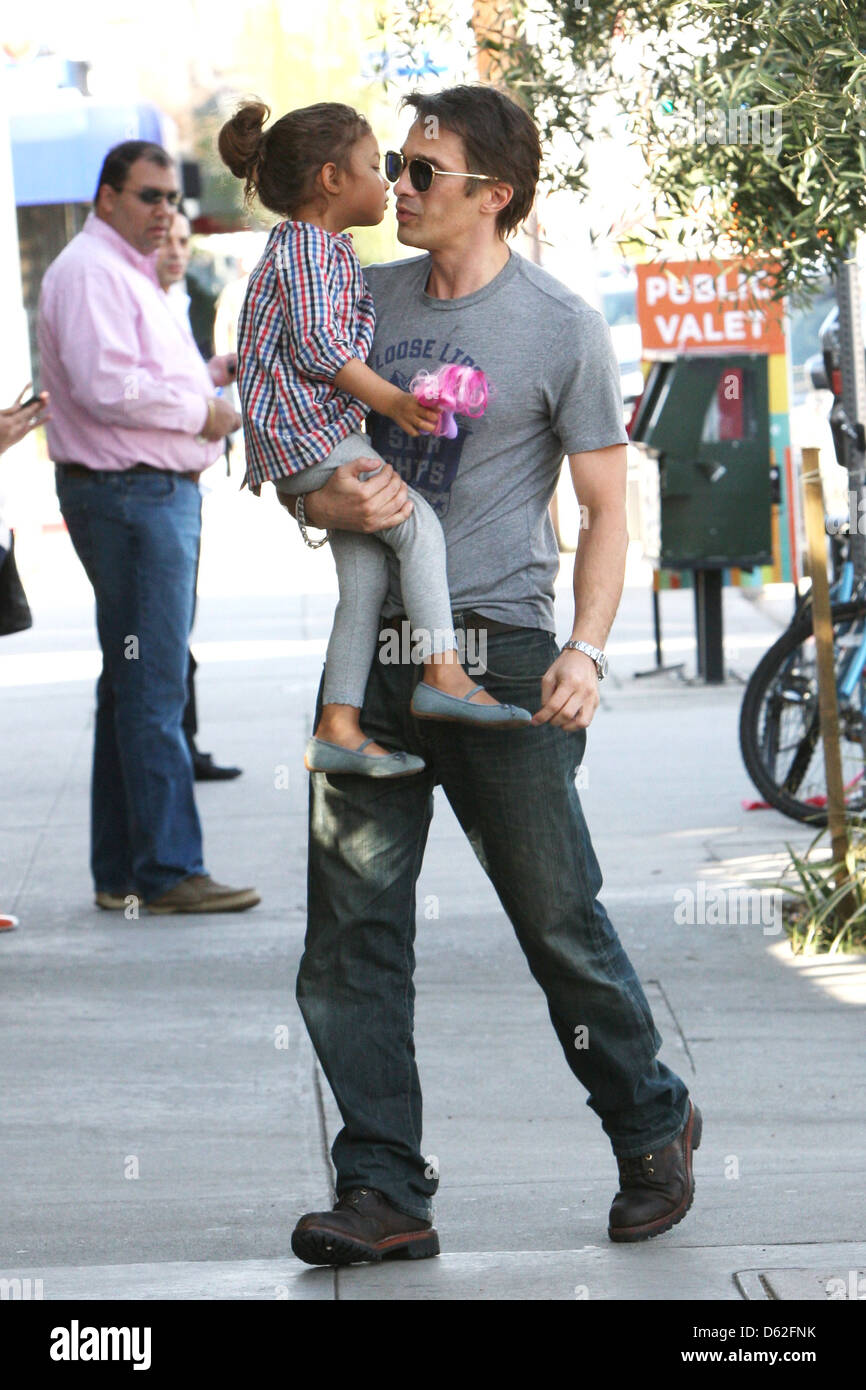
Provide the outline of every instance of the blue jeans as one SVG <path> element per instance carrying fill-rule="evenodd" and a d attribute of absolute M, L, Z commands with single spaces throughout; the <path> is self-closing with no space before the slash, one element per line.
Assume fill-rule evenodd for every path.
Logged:
<path fill-rule="evenodd" d="M 400 1211 L 429 1220 L 437 1181 L 421 1152 L 422 1102 L 413 1044 L 415 889 L 432 815 L 434 784 L 440 783 L 516 932 L 532 973 L 545 993 L 552 1022 L 571 1070 L 589 1093 L 587 1099 L 620 1158 L 650 1152 L 673 1141 L 686 1123 L 689 1096 L 682 1080 L 656 1058 L 661 1041 L 643 990 L 598 896 L 602 880 L 574 782 L 587 740 L 585 731 L 568 733 L 551 725 L 503 731 L 415 720 L 409 710 L 411 694 L 424 669 L 416 664 L 373 663 L 360 720 L 364 733 L 391 749 L 403 748 L 424 758 L 428 767 L 418 775 L 392 780 L 317 773 L 310 776 L 308 925 L 296 996 L 345 1125 L 332 1146 L 338 1193 L 360 1185 L 378 1188 Z M 541 678 L 559 652 L 553 635 L 539 629 L 488 633 L 484 685 L 496 698 L 535 710 L 541 706 Z"/>
<path fill-rule="evenodd" d="M 59 503 L 73 544 L 95 591 L 97 628 L 104 662 L 97 689 L 91 804 L 91 867 L 96 890 L 123 893 L 134 890 L 146 898 L 157 896 L 190 875 L 204 873 L 201 828 L 194 800 L 192 761 L 182 730 L 194 586 L 200 531 L 200 492 L 194 481 L 171 473 L 105 473 L 87 478 L 56 468 Z"/>

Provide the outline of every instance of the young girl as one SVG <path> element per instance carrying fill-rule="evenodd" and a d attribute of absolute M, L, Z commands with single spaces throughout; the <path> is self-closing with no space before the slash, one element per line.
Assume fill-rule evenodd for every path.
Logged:
<path fill-rule="evenodd" d="M 375 328 L 374 307 L 347 227 L 378 225 L 385 215 L 388 185 L 379 170 L 378 144 L 365 118 L 344 104 L 322 103 L 286 114 L 265 132 L 269 109 L 260 102 L 244 103 L 219 132 L 219 152 L 232 173 L 244 180 L 247 200 L 255 192 L 262 204 L 285 219 L 272 228 L 263 257 L 251 275 L 238 330 L 238 379 L 243 411 L 248 484 L 256 494 L 267 479 L 285 496 L 299 496 L 321 488 L 340 464 L 369 457 L 371 477 L 385 464 L 359 429 L 369 408 L 389 417 L 413 437 L 435 430 L 439 414 L 366 367 Z M 398 558 L 405 608 L 424 661 L 424 676 L 414 692 L 410 709 L 418 716 L 499 727 L 528 724 L 530 712 L 498 702 L 468 677 L 458 659 L 447 582 L 445 540 L 438 518 L 423 498 L 410 488 L 414 509 L 405 521 L 372 535 L 339 531 L 329 534 L 341 593 L 327 650 L 321 719 L 306 747 L 305 762 L 310 771 L 353 772 L 375 777 L 403 776 L 422 770 L 424 760 L 404 752 L 390 753 L 361 732 L 360 714 L 388 587 L 387 545 Z"/>

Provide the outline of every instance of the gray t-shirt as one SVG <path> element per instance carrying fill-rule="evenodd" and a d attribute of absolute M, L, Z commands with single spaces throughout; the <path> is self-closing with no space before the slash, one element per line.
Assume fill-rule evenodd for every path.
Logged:
<path fill-rule="evenodd" d="M 559 477 L 563 456 L 626 442 L 618 368 L 605 321 L 597 311 L 535 264 L 514 252 L 495 279 L 471 295 L 453 299 L 437 299 L 424 292 L 432 263 L 428 255 L 365 268 L 378 319 L 369 367 L 405 390 L 416 371 L 455 362 L 482 367 L 494 391 L 483 418 L 457 417 L 458 438 L 410 437 L 390 420 L 371 411 L 366 425 L 376 451 L 431 504 L 442 524 L 447 542 L 449 586 L 454 610 L 471 609 L 502 622 L 554 631 L 554 584 L 560 560 L 548 507 Z M 403 610 L 397 562 L 388 552 L 391 581 L 384 613 L 390 617 Z"/>

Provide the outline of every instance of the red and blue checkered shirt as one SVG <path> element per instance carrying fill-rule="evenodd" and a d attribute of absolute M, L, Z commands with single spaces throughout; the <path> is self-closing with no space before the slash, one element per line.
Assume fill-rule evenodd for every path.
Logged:
<path fill-rule="evenodd" d="M 333 377 L 353 357 L 365 361 L 371 349 L 375 326 L 374 306 L 349 232 L 333 234 L 311 223 L 287 220 L 272 228 L 263 256 L 251 274 L 238 328 L 238 385 L 242 405 L 246 466 L 245 482 L 256 495 L 265 481 L 295 473 L 327 457 L 335 446 L 362 425 L 369 407 L 333 385 Z"/>

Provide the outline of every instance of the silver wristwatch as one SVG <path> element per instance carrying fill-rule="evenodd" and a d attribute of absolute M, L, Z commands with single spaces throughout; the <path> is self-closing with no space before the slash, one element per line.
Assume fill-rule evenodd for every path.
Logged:
<path fill-rule="evenodd" d="M 565 643 L 562 649 L 578 650 L 589 656 L 596 666 L 599 681 L 604 679 L 608 672 L 609 665 L 607 657 L 603 651 L 585 642 L 569 640 Z"/>

